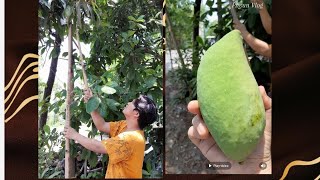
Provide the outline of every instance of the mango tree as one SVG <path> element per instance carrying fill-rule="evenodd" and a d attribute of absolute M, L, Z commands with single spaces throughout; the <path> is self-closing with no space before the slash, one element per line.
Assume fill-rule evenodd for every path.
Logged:
<path fill-rule="evenodd" d="M 97 109 L 107 122 L 124 119 L 122 110 L 126 103 L 141 94 L 146 94 L 156 102 L 159 108 L 159 118 L 155 124 L 145 130 L 148 143 L 146 149 L 149 153 L 145 156 L 144 177 L 159 177 L 162 173 L 162 163 L 163 135 L 162 127 L 163 121 L 162 70 L 162 41 L 160 16 L 162 5 L 161 1 L 130 1 L 122 0 L 117 2 L 100 0 L 96 1 L 81 1 L 68 1 L 64 7 L 63 16 L 69 31 L 69 42 L 75 42 L 76 46 L 69 46 L 69 52 L 61 52 L 64 57 L 69 56 L 69 60 L 75 60 L 73 65 L 69 67 L 70 73 L 70 82 L 67 94 L 66 86 L 60 91 L 54 93 L 54 103 L 48 103 L 48 110 L 61 117 L 66 117 L 66 111 L 61 107 L 66 106 L 71 111 L 66 119 L 70 119 L 70 126 L 79 131 L 81 126 L 86 125 L 90 130 L 86 137 L 102 139 L 102 133 L 97 131 L 89 114 L 93 109 Z M 75 175 L 68 173 L 66 167 L 65 177 L 100 178 L 104 177 L 108 159 L 107 155 L 96 154 L 71 141 L 69 152 L 67 148 L 69 142 L 62 140 L 62 148 L 60 152 L 67 150 L 72 158 L 76 158 Z M 89 86 L 95 95 L 86 105 L 83 101 L 83 86 L 75 85 L 72 91 L 72 84 L 84 83 L 83 69 L 81 65 L 81 54 L 75 50 L 81 48 L 77 42 L 77 31 L 81 43 L 90 45 L 90 55 L 83 58 Z M 65 102 L 69 99 L 70 105 Z"/>

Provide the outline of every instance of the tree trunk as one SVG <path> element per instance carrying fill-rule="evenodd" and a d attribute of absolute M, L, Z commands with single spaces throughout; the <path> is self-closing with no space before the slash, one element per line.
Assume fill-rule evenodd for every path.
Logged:
<path fill-rule="evenodd" d="M 192 65 L 192 72 L 195 76 L 196 75 L 200 60 L 199 54 L 199 44 L 197 40 L 197 38 L 199 35 L 199 30 L 200 16 L 201 0 L 196 0 L 194 6 L 194 12 L 193 29 L 193 48 Z"/>
<path fill-rule="evenodd" d="M 42 108 L 46 109 L 45 110 L 40 116 L 39 124 L 38 128 L 40 129 L 38 130 L 42 130 L 44 125 L 46 124 L 48 116 L 48 108 L 46 104 L 47 104 L 50 102 L 51 96 L 52 91 L 55 80 L 56 74 L 57 69 L 58 59 L 61 49 L 60 50 L 61 43 L 61 39 L 59 35 L 57 34 L 54 35 L 55 39 L 54 47 L 53 51 L 56 51 L 57 56 L 53 58 L 52 57 L 49 74 L 45 90 L 44 91 L 43 100 L 45 103 L 45 104 Z"/>
<path fill-rule="evenodd" d="M 186 68 L 186 66 L 183 59 L 182 54 L 177 44 L 177 42 L 173 31 L 172 30 L 171 21 L 170 23 L 169 15 L 170 14 L 166 13 L 166 19 L 168 23 L 168 29 L 170 36 L 171 34 L 171 39 L 173 43 L 175 49 L 177 50 L 179 57 L 180 62 L 182 66 L 182 69 L 185 70 Z"/>
<path fill-rule="evenodd" d="M 68 41 L 68 72 L 67 87 L 67 91 L 66 110 L 66 117 L 65 126 L 70 127 L 71 123 L 70 124 L 71 120 L 70 106 L 72 101 L 73 93 L 73 84 L 72 80 L 73 76 L 73 66 L 72 45 L 72 24 L 69 24 Z M 69 139 L 66 138 L 65 145 L 65 178 L 73 178 L 75 175 L 75 165 L 74 158 L 71 157 L 70 152 L 70 143 Z"/>

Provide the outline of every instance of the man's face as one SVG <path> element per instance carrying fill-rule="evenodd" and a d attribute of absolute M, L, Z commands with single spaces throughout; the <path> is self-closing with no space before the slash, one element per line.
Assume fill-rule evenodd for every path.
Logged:
<path fill-rule="evenodd" d="M 128 104 L 124 107 L 123 112 L 123 113 L 126 117 L 130 116 L 129 117 L 135 114 L 136 114 L 135 107 L 133 103 L 135 100 L 132 101 L 127 103 Z"/>

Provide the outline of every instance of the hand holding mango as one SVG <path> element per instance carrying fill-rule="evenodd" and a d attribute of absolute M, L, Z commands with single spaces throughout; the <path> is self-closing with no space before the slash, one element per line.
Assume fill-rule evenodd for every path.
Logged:
<path fill-rule="evenodd" d="M 192 113 L 196 115 L 192 120 L 192 126 L 189 128 L 188 135 L 190 139 L 200 150 L 207 159 L 211 162 L 231 162 L 231 169 L 225 170 L 216 170 L 222 174 L 271 174 L 271 153 L 270 149 L 271 141 L 271 98 L 268 97 L 265 91 L 263 86 L 259 86 L 266 112 L 266 127 L 264 133 L 263 140 L 261 140 L 256 149 L 241 165 L 236 161 L 228 159 L 225 155 L 217 145 L 215 141 L 214 137 L 212 137 L 207 127 L 202 118 L 200 110 L 198 101 L 191 101 L 188 105 L 188 110 Z M 261 162 L 265 162 L 267 165 L 267 169 L 261 169 L 259 166 Z"/>
<path fill-rule="evenodd" d="M 229 33 L 207 50 L 202 59 L 198 70 L 197 81 L 198 102 L 191 102 L 189 105 L 189 110 L 197 115 L 193 120 L 193 125 L 189 130 L 188 135 L 193 142 L 211 162 L 230 162 L 233 168 L 225 173 L 270 173 L 259 170 L 259 164 L 264 162 L 271 167 L 271 155 L 270 151 L 271 141 L 271 115 L 268 115 L 271 110 L 271 100 L 267 97 L 263 88 L 259 88 L 249 66 L 242 44 L 242 39 L 238 30 L 234 30 Z M 265 109 L 269 111 L 266 116 Z M 203 116 L 205 123 L 201 120 Z M 210 131 L 212 136 L 208 135 Z M 267 121 L 267 129 L 265 127 Z M 265 119 L 269 116 L 270 119 Z"/>

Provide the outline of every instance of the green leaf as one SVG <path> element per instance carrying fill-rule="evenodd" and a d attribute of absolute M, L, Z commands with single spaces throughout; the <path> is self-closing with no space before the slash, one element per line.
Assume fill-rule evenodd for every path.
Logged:
<path fill-rule="evenodd" d="M 138 27 L 142 29 L 146 29 L 146 26 L 145 26 L 141 24 L 137 24 Z"/>
<path fill-rule="evenodd" d="M 83 123 L 87 123 L 91 117 L 89 114 L 83 111 L 82 111 L 80 115 L 80 118 Z"/>
<path fill-rule="evenodd" d="M 87 149 L 83 149 L 83 150 L 80 156 L 81 160 L 84 160 L 86 158 L 88 151 Z"/>
<path fill-rule="evenodd" d="M 56 132 L 56 128 L 54 128 L 51 133 L 54 134 Z"/>
<path fill-rule="evenodd" d="M 65 14 L 66 18 L 69 18 L 71 16 L 72 12 L 72 10 L 70 6 L 68 5 L 65 9 Z"/>
<path fill-rule="evenodd" d="M 54 110 L 54 113 L 57 114 L 59 113 L 59 108 L 56 107 Z"/>
<path fill-rule="evenodd" d="M 114 88 L 107 86 L 103 86 L 101 89 L 101 91 L 107 94 L 112 94 L 116 93 L 116 90 Z"/>
<path fill-rule="evenodd" d="M 151 168 L 152 170 L 150 159 L 149 159 L 146 164 L 147 171 L 150 172 L 151 172 Z"/>
<path fill-rule="evenodd" d="M 48 167 L 46 168 L 45 169 L 41 175 L 40 179 L 41 178 L 45 178 L 44 177 L 46 173 L 49 169 Z"/>
<path fill-rule="evenodd" d="M 53 58 L 57 58 L 58 54 L 55 48 L 53 48 L 50 54 L 50 58 L 55 59 Z"/>
<path fill-rule="evenodd" d="M 44 125 L 43 128 L 44 132 L 48 134 L 50 134 L 50 127 L 48 125 Z"/>
<path fill-rule="evenodd" d="M 68 52 L 64 52 L 62 55 L 63 57 L 67 57 L 68 56 Z"/>
<path fill-rule="evenodd" d="M 94 96 L 90 98 L 86 105 L 86 112 L 90 114 L 92 112 L 98 108 L 101 102 L 100 98 L 99 98 L 95 96 Z"/>
<path fill-rule="evenodd" d="M 125 40 L 128 36 L 129 35 L 125 32 L 122 32 L 121 35 Z"/>
<path fill-rule="evenodd" d="M 156 82 L 157 79 L 154 77 L 149 77 L 146 81 L 146 86 L 149 88 L 153 86 Z"/>
<path fill-rule="evenodd" d="M 46 49 L 47 48 L 42 48 L 41 50 L 41 54 L 45 54 L 44 53 Z"/>
<path fill-rule="evenodd" d="M 110 81 L 106 84 L 110 87 L 113 87 L 114 88 L 119 86 L 117 82 L 113 81 Z"/>
<path fill-rule="evenodd" d="M 214 3 L 214 1 L 212 0 L 208 0 L 206 3 L 207 6 L 212 7 Z"/>
<path fill-rule="evenodd" d="M 146 69 L 145 71 L 146 73 L 151 75 L 156 73 L 154 69 Z"/>
<path fill-rule="evenodd" d="M 104 154 L 102 158 L 102 161 L 103 163 L 107 161 L 108 159 L 108 155 Z"/>
<path fill-rule="evenodd" d="M 142 170 L 142 174 L 145 175 L 150 176 L 150 173 L 143 169 Z"/>
<path fill-rule="evenodd" d="M 136 71 L 132 69 L 130 69 L 127 75 L 127 76 L 129 80 L 133 80 L 135 77 L 135 73 Z"/>
<path fill-rule="evenodd" d="M 91 153 L 90 156 L 90 158 L 88 160 L 90 167 L 95 167 L 97 165 L 98 161 L 97 155 L 95 153 Z"/>
<path fill-rule="evenodd" d="M 196 40 L 199 44 L 204 45 L 203 39 L 199 36 L 198 37 L 197 35 Z"/>
<path fill-rule="evenodd" d="M 108 117 L 107 116 L 107 112 L 105 108 L 101 107 L 99 107 L 98 110 L 100 115 L 104 118 Z"/>
<path fill-rule="evenodd" d="M 73 112 L 73 113 L 77 111 L 80 103 L 79 101 L 73 101 L 70 106 L 70 111 Z"/>
<path fill-rule="evenodd" d="M 123 44 L 121 48 L 127 53 L 131 51 L 131 47 L 130 44 L 126 43 L 124 44 Z"/>
<path fill-rule="evenodd" d="M 129 30 L 128 33 L 128 37 L 133 36 L 131 35 L 135 34 L 135 31 Z"/>
<path fill-rule="evenodd" d="M 140 15 L 142 16 L 139 16 L 137 20 L 136 21 L 136 22 L 141 23 L 145 22 L 144 18 L 143 20 L 144 16 L 145 15 Z"/>
<path fill-rule="evenodd" d="M 144 15 L 140 15 L 138 18 L 138 20 L 140 20 L 144 18 L 146 16 Z"/>
<path fill-rule="evenodd" d="M 111 110 L 116 111 L 117 111 L 117 106 L 118 106 L 121 104 L 116 101 L 112 99 L 107 98 L 106 100 L 107 104 L 107 105 Z"/>
<path fill-rule="evenodd" d="M 94 152 L 87 150 L 87 152 L 85 158 L 86 159 L 88 160 L 90 158 L 91 154 L 92 153 Z"/>
<path fill-rule="evenodd" d="M 53 178 L 57 176 L 62 172 L 60 171 L 56 171 L 58 172 L 55 172 L 51 175 L 48 177 L 48 179 Z"/>
<path fill-rule="evenodd" d="M 132 21 L 136 21 L 136 19 L 132 16 L 128 16 L 128 19 Z"/>

